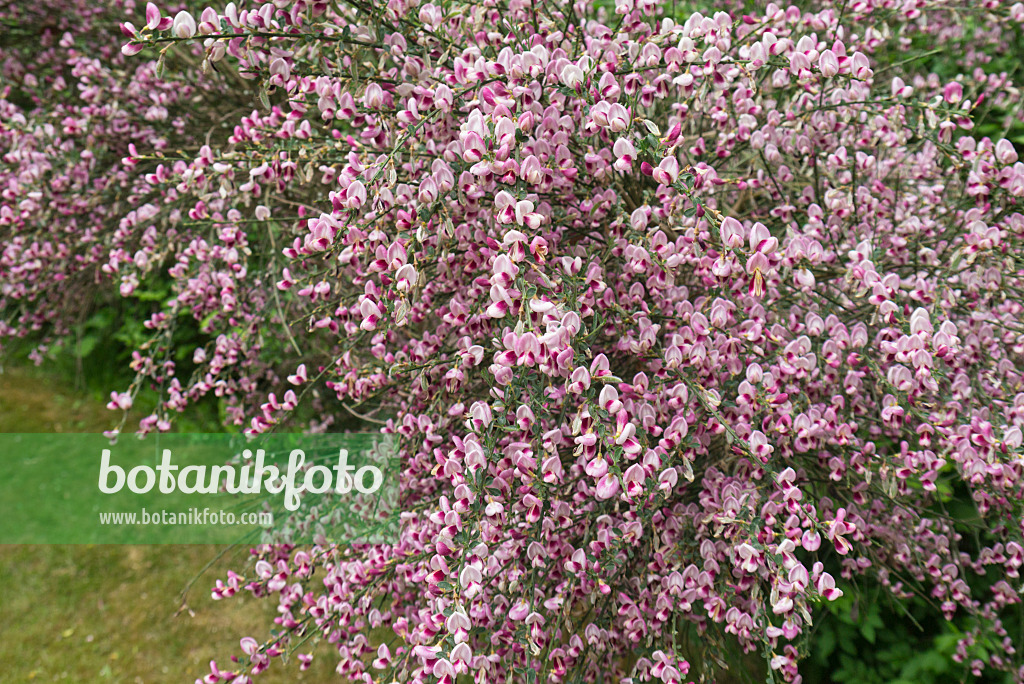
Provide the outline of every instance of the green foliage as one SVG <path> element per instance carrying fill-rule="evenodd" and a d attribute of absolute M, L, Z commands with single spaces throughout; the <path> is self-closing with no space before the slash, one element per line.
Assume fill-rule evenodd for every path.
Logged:
<path fill-rule="evenodd" d="M 153 340 L 153 332 L 144 324 L 170 297 L 170 279 L 165 276 L 154 276 L 138 287 L 130 298 L 115 297 L 92 302 L 82 309 L 79 322 L 67 337 L 48 347 L 45 359 L 48 370 L 98 401 L 107 402 L 112 388 L 127 389 L 137 377 L 131 368 L 132 350 L 144 348 Z M 207 343 L 210 337 L 202 333 L 199 325 L 190 315 L 178 316 L 176 335 L 182 343 L 166 349 L 166 355 L 175 362 L 178 374 L 187 378 L 193 369 L 192 354 L 194 349 Z M 224 429 L 224 408 L 220 399 L 210 396 L 189 410 L 176 427 L 179 431 L 218 432 Z M 19 344 L 11 343 L 6 349 L 17 365 L 28 365 L 29 354 L 41 341 L 30 336 Z M 161 388 L 154 386 L 142 386 L 135 400 L 137 406 L 146 409 L 156 405 L 161 396 Z M 117 422 L 111 413 L 111 423 Z"/>
<path fill-rule="evenodd" d="M 968 681 L 1007 684 L 1012 681 L 1012 675 L 988 670 L 980 677 L 973 676 L 967 663 L 974 658 L 986 659 L 995 644 L 978 643 L 969 651 L 967 662 L 957 662 L 954 657 L 958 643 L 970 625 L 957 619 L 946 621 L 933 603 L 920 597 L 895 603 L 886 593 L 875 588 L 871 593 L 847 594 L 827 606 L 827 610 L 815 618 L 815 632 L 810 639 L 810 655 L 803 668 L 804 680 L 810 682 L 833 682 L 837 684 L 944 684 Z"/>
<path fill-rule="evenodd" d="M 914 615 L 901 616 L 885 604 L 886 598 L 881 596 L 873 600 L 847 594 L 827 606 L 829 611 L 819 617 L 806 676 L 807 681 L 825 681 L 854 684 L 940 684 L 960 679 L 964 668 L 952 659 L 959 633 L 951 623 L 938 623 L 927 620 L 919 627 L 913 623 Z M 911 603 L 911 613 L 923 614 L 926 606 L 922 600 Z"/>

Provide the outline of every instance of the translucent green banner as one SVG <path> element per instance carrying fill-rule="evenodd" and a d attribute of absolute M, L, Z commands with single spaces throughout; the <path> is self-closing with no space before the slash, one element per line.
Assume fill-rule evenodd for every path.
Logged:
<path fill-rule="evenodd" d="M 97 434 L 0 434 L 0 544 L 84 544 L 379 543 L 393 541 L 396 531 L 397 470 L 391 442 L 381 434 L 279 435 L 250 437 L 222 434 L 183 434 L 136 436 L 123 434 L 115 441 Z"/>

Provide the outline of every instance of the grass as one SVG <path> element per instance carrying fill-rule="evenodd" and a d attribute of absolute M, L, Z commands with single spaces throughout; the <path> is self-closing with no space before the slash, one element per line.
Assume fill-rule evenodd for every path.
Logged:
<path fill-rule="evenodd" d="M 270 632 L 276 603 L 241 595 L 215 603 L 208 592 L 216 579 L 224 577 L 228 569 L 243 572 L 247 548 L 231 549 L 196 580 L 205 565 L 216 558 L 224 546 L 58 546 L 0 546 L 0 680 L 7 682 L 94 682 L 120 684 L 191 682 L 209 672 L 208 662 L 215 659 L 223 669 L 231 669 L 230 655 L 239 653 L 238 641 L 243 635 L 261 639 Z M 100 404 L 46 376 L 22 370 L 0 374 L 0 432 L 98 432 L 111 426 L 114 416 Z M 300 674 L 296 663 L 277 664 L 259 679 L 267 684 L 328 681 L 334 672 L 331 657 L 318 657 L 309 671 Z M 195 579 L 183 610 L 180 594 Z"/>

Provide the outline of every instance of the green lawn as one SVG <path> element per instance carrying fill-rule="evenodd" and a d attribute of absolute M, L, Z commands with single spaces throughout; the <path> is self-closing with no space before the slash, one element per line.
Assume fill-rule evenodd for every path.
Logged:
<path fill-rule="evenodd" d="M 221 546 L 0 546 L 0 679 L 4 682 L 84 682 L 138 683 L 191 682 L 207 673 L 211 658 L 227 669 L 240 637 L 250 635 L 260 639 L 269 632 L 275 612 L 274 602 L 241 595 L 215 603 L 210 597 L 210 587 L 230 569 L 243 570 L 247 548 L 231 549 L 194 583 L 182 611 L 181 591 L 223 550 Z M 99 403 L 34 372 L 8 372 L 0 376 L 0 432 L 97 432 L 109 426 L 114 416 Z M 309 672 L 300 673 L 295 662 L 259 678 L 266 683 L 327 681 L 334 666 L 329 653 L 317 659 Z"/>

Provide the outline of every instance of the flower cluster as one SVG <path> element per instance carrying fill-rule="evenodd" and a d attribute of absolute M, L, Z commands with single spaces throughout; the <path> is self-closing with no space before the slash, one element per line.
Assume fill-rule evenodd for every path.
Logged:
<path fill-rule="evenodd" d="M 1012 142 L 975 131 L 983 116 L 1007 130 L 1021 109 L 1020 89 L 992 60 L 1009 52 L 1024 6 L 985 5 L 969 23 L 958 20 L 961 3 L 872 3 L 712 10 L 682 17 L 660 0 L 335 3 L 279 0 L 194 11 L 147 6 L 121 26 L 123 46 L 107 63 L 160 50 L 150 67 L 167 85 L 136 73 L 131 85 L 168 102 L 196 101 L 211 111 L 208 140 L 183 153 L 156 138 L 135 141 L 119 165 L 82 171 L 81 184 L 117 181 L 129 194 L 124 212 L 85 225 L 37 206 L 54 179 L 31 154 L 5 187 L 0 226 L 6 232 L 1 305 L 26 307 L 13 335 L 46 322 L 44 300 L 62 289 L 25 269 L 90 264 L 126 299 L 147 283 L 169 281 L 170 292 L 146 323 L 154 336 L 134 354 L 134 389 L 112 395 L 112 408 L 139 410 L 133 393 L 146 384 L 160 392 L 160 404 L 139 422 L 140 432 L 168 429 L 175 414 L 211 395 L 221 400 L 227 423 L 258 433 L 290 426 L 325 431 L 351 413 L 378 418 L 400 446 L 402 532 L 394 545 L 257 548 L 254 568 L 217 584 L 215 598 L 246 590 L 278 601 L 280 631 L 264 642 L 243 638 L 241 669 L 213 669 L 202 681 L 246 682 L 313 636 L 330 645 L 351 682 L 425 682 L 682 682 L 734 645 L 763 654 L 772 677 L 795 683 L 812 622 L 862 574 L 901 599 L 923 593 L 966 627 L 957 656 L 966 669 L 1024 673 L 1004 623 L 1020 606 L 1024 303 L 1021 296 L 1024 172 Z M 935 39 L 963 44 L 952 79 L 927 71 L 915 60 Z M 965 491 L 982 531 L 971 536 L 942 510 L 954 491 Z M 38 114 L 1 99 L 20 125 L 2 129 L 46 140 Z M 252 88 L 256 103 L 241 111 L 216 93 Z M 73 119 L 58 137 L 90 136 L 95 122 Z M 202 339 L 184 336 L 182 320 L 195 321 Z M 700 635 L 700 652 L 684 650 L 687 635 Z"/>

